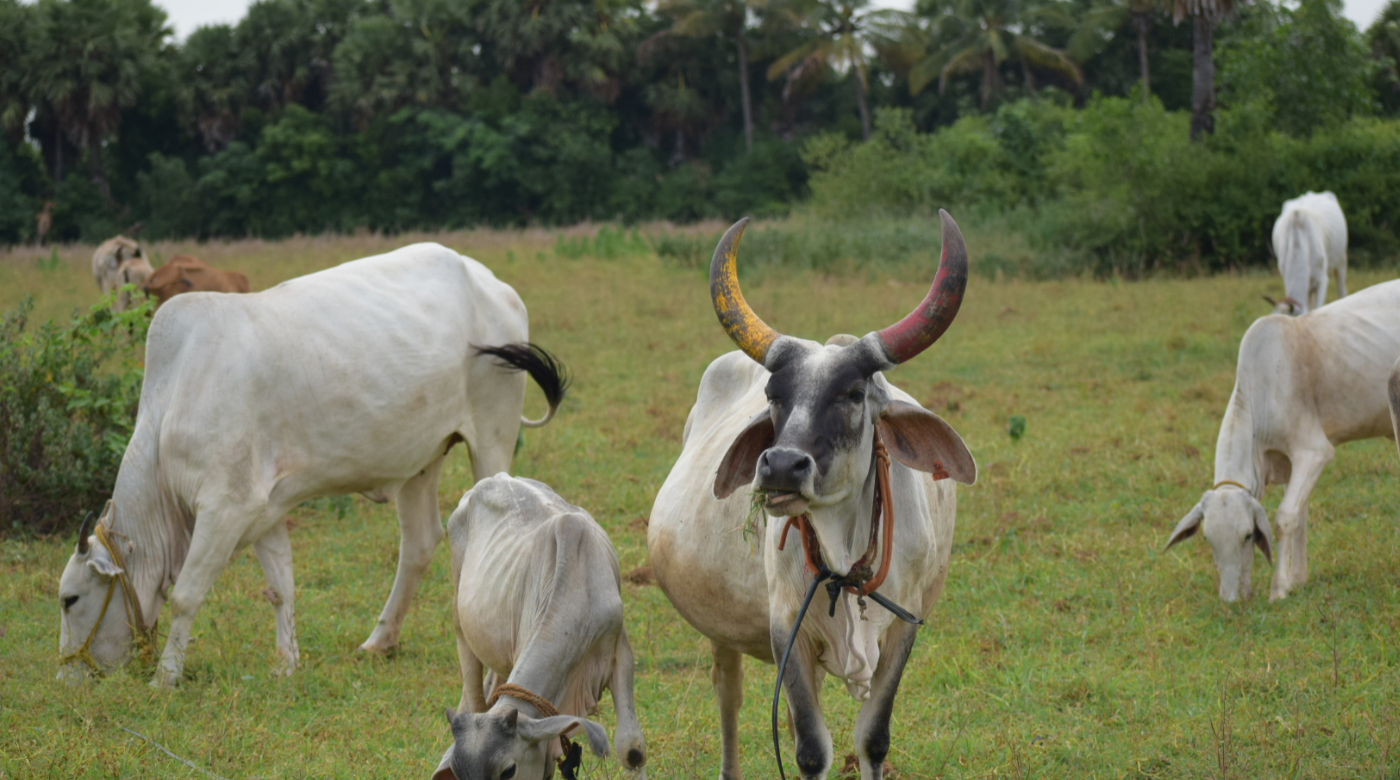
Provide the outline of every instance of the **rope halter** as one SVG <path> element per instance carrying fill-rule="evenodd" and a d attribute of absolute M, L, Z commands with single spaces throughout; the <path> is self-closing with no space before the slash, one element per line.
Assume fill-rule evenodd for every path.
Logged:
<path fill-rule="evenodd" d="M 543 718 L 555 717 L 561 714 L 550 701 L 517 684 L 506 682 L 496 686 L 485 704 L 488 710 L 503 696 L 509 696 L 529 704 L 537 710 Z M 565 780 L 575 780 L 577 768 L 581 765 L 582 746 L 574 745 L 566 735 L 560 733 L 559 740 L 563 752 L 557 763 Z"/>
<path fill-rule="evenodd" d="M 91 653 L 90 648 L 103 623 L 117 586 L 121 586 L 125 599 L 128 622 L 145 659 L 149 662 L 152 658 L 155 645 L 157 628 L 153 623 L 148 629 L 141 606 L 127 570 L 126 563 L 118 545 L 112 541 L 110 529 L 100 521 L 94 530 L 97 540 L 108 552 L 119 572 L 110 580 L 101 611 L 84 643 L 74 652 L 61 656 L 59 665 L 65 665 L 74 661 L 82 661 L 95 673 L 101 674 L 103 670 Z"/>

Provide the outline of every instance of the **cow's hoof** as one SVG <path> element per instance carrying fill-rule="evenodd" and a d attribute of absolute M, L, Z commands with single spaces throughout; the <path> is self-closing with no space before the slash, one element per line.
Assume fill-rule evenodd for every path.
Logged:
<path fill-rule="evenodd" d="M 151 688 L 159 690 L 172 690 L 178 687 L 181 679 L 179 673 L 171 673 L 161 669 L 153 678 L 149 684 Z"/>
<path fill-rule="evenodd" d="M 384 657 L 391 657 L 397 653 L 398 649 L 397 643 L 390 645 L 371 644 L 368 640 L 358 648 L 359 652 L 369 655 L 374 655 Z"/>

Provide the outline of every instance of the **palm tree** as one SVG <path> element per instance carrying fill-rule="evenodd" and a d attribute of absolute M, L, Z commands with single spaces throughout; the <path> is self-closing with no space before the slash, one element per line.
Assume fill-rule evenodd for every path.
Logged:
<path fill-rule="evenodd" d="M 1164 0 L 1109 0 L 1090 9 L 1071 40 L 1068 49 L 1079 61 L 1088 59 L 1105 34 L 1114 34 L 1126 24 L 1130 24 L 1136 33 L 1139 58 L 1142 100 L 1145 104 L 1150 99 L 1151 85 L 1148 51 L 1148 38 L 1154 19 L 1165 7 Z"/>
<path fill-rule="evenodd" d="M 867 9 L 870 0 L 796 0 L 777 10 L 785 12 L 810 35 L 805 42 L 777 59 L 767 71 L 770 81 L 786 75 L 784 99 L 816 82 L 829 73 L 844 68 L 852 75 L 864 137 L 868 139 L 871 134 L 870 112 L 867 104 L 869 51 L 888 48 L 900 39 L 910 20 L 909 14 L 891 9 Z"/>
<path fill-rule="evenodd" d="M 192 120 L 203 141 L 206 151 L 214 153 L 226 148 L 236 137 L 242 112 L 250 93 L 249 74 L 253 72 L 254 66 L 248 52 L 238 48 L 234 29 L 227 24 L 200 27 L 189 36 L 179 54 L 181 86 L 179 94 L 181 108 L 187 119 Z"/>
<path fill-rule="evenodd" d="M 931 32 L 933 42 L 943 42 L 919 60 L 911 69 L 909 78 L 912 93 L 917 94 L 937 77 L 940 93 L 945 92 L 948 79 L 951 75 L 981 73 L 982 81 L 981 105 L 985 110 L 993 96 L 1002 90 L 1001 65 L 1014 56 L 1019 62 L 1027 88 L 1033 93 L 1035 89 L 1033 68 L 1058 71 L 1069 76 L 1078 84 L 1083 80 L 1079 66 L 1067 53 L 1036 40 L 1029 32 L 1034 22 L 1050 14 L 1046 11 L 1025 8 L 1021 0 L 950 0 L 934 15 Z"/>
<path fill-rule="evenodd" d="M 30 110 L 30 103 L 26 94 L 26 58 L 30 35 L 29 30 L 30 8 L 16 0 L 0 0 L 0 130 L 11 146 L 17 145 L 24 138 L 24 126 Z"/>
<path fill-rule="evenodd" d="M 749 78 L 749 51 L 746 33 L 748 25 L 749 0 L 661 0 L 657 9 L 674 20 L 669 32 L 678 35 L 694 37 L 722 36 L 735 42 L 737 53 L 746 151 L 753 151 L 753 128 L 752 107 Z"/>
<path fill-rule="evenodd" d="M 164 12 L 146 0 L 41 0 L 34 8 L 34 30 L 28 58 L 29 96 L 52 135 L 44 144 L 52 147 L 55 179 L 63 176 L 62 150 L 65 142 L 89 154 L 93 181 L 109 205 L 114 205 L 102 157 L 102 144 L 119 130 L 123 110 L 135 106 L 144 77 L 157 67 L 157 56 L 170 32 Z"/>
<path fill-rule="evenodd" d="M 632 37 L 638 27 L 632 0 L 481 0 L 473 9 L 483 44 L 487 44 L 506 73 L 521 89 L 541 89 L 552 92 L 567 81 L 579 84 L 606 102 L 613 102 L 621 90 L 621 72 L 633 47 Z"/>
<path fill-rule="evenodd" d="M 1178 24 L 1187 17 L 1192 18 L 1193 30 L 1193 72 L 1192 115 L 1189 135 L 1194 142 L 1204 134 L 1214 134 L 1215 84 L 1215 66 L 1213 55 L 1215 29 L 1220 20 L 1233 13 L 1239 5 L 1235 0 L 1173 0 L 1174 21 Z"/>
<path fill-rule="evenodd" d="M 1371 49 L 1373 58 L 1378 61 L 1380 69 L 1384 75 L 1385 86 L 1379 89 L 1381 104 L 1391 108 L 1400 107 L 1400 0 L 1391 0 L 1366 32 L 1366 39 Z"/>

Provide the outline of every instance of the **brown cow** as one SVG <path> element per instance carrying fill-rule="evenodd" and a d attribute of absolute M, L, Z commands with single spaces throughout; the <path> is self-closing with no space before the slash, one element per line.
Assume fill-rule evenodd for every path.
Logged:
<path fill-rule="evenodd" d="M 157 297 L 159 306 L 177 294 L 193 291 L 237 292 L 245 293 L 250 291 L 249 281 L 243 273 L 235 271 L 225 271 L 214 268 L 198 258 L 187 255 L 177 255 L 168 263 L 155 271 L 145 284 L 146 291 Z"/>

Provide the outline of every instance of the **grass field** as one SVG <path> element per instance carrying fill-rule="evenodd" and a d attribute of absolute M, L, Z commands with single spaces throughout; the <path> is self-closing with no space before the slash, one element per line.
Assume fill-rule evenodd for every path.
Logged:
<path fill-rule="evenodd" d="M 915 648 L 895 710 L 891 759 L 899 778 L 1398 778 L 1400 771 L 1400 465 L 1392 442 L 1376 440 L 1343 446 L 1312 497 L 1311 580 L 1295 597 L 1269 604 L 1267 564 L 1256 560 L 1255 599 L 1234 607 L 1218 602 L 1210 549 L 1198 539 L 1163 553 L 1166 535 L 1211 483 L 1215 433 L 1231 389 L 1238 340 L 1282 283 L 1262 274 L 1140 283 L 971 281 L 959 320 L 937 346 L 889 377 L 959 428 L 980 464 L 980 481 L 962 489 L 948 589 Z M 399 536 L 392 509 L 357 498 L 318 501 L 293 515 L 302 669 L 290 680 L 271 677 L 275 625 L 255 556 L 240 553 L 216 585 L 197 621 L 183 688 L 168 693 L 147 688 L 148 670 L 133 668 L 80 688 L 55 682 L 58 624 L 57 581 L 73 539 L 0 540 L 0 778 L 200 777 L 123 729 L 131 728 L 223 778 L 427 777 L 450 738 L 441 710 L 459 699 L 460 683 L 449 615 L 448 552 L 443 545 L 404 626 L 402 651 L 390 659 L 357 655 L 392 584 Z M 567 360 L 578 380 L 560 415 L 545 429 L 527 432 L 515 471 L 544 481 L 592 512 L 613 537 L 625 572 L 646 563 L 645 516 L 679 449 L 680 433 L 703 369 L 731 346 L 714 319 L 703 273 L 637 253 L 612 260 L 556 257 L 554 234 L 478 232 L 433 237 L 486 263 L 517 289 L 530 307 L 532 338 Z M 638 656 L 637 701 L 650 749 L 651 778 L 717 777 L 719 737 L 705 640 L 680 619 L 657 588 L 624 584 L 628 629 Z M 880 328 L 914 307 L 933 276 L 927 264 L 891 264 L 840 276 L 764 272 L 744 290 L 756 310 L 779 330 L 813 339 Z M 405 238 L 349 237 L 214 245 L 153 244 L 159 258 L 186 250 L 249 275 L 256 290 L 304 272 L 407 243 Z M 32 249 L 0 255 L 0 307 L 11 309 L 26 291 L 37 297 L 36 317 L 62 316 L 97 299 L 89 268 L 91 247 L 71 247 L 42 269 Z M 747 777 L 774 777 L 766 720 L 775 669 L 750 661 L 741 731 Z M 839 759 L 849 751 L 857 705 L 830 679 L 823 693 Z M 446 512 L 470 485 L 469 467 L 459 447 L 444 474 L 440 502 Z M 1394 268 L 1352 273 L 1353 290 L 1395 276 Z M 618 763 L 586 761 L 587 777 L 622 777 Z M 1002 237 L 967 230 L 973 258 Z M 1025 438 L 1013 443 L 1006 428 L 1013 414 L 1027 419 Z M 533 389 L 526 413 L 537 414 L 544 403 Z M 614 729 L 609 701 L 598 720 Z M 1272 512 L 1282 493 L 1274 486 L 1266 502 Z"/>

